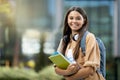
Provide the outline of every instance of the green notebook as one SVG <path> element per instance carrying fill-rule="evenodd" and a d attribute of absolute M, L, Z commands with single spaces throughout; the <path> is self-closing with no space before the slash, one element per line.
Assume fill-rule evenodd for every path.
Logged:
<path fill-rule="evenodd" d="M 64 69 L 66 69 L 70 63 L 61 53 L 53 55 L 52 55 L 48 57 L 57 67 Z"/>

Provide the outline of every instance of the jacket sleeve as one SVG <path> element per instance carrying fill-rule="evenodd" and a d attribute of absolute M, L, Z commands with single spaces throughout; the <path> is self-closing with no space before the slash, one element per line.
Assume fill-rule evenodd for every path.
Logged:
<path fill-rule="evenodd" d="M 96 69 L 100 67 L 100 52 L 98 44 L 95 37 L 92 33 L 89 33 L 86 38 L 86 48 L 85 61 L 84 66 L 83 64 L 84 67 L 89 66 L 93 67 L 96 72 Z"/>

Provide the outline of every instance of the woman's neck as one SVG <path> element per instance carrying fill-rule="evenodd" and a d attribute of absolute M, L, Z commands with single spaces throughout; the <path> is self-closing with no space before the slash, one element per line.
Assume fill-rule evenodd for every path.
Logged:
<path fill-rule="evenodd" d="M 80 33 L 76 31 L 72 31 L 72 35 L 78 34 Z"/>

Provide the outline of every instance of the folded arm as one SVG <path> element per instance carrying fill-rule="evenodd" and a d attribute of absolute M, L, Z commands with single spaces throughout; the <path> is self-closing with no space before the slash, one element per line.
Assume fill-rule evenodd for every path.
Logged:
<path fill-rule="evenodd" d="M 76 80 L 83 79 L 87 77 L 94 72 L 94 69 L 91 67 L 83 67 L 85 68 L 81 68 L 77 73 L 70 76 L 65 76 L 65 79 L 68 80 Z"/>
<path fill-rule="evenodd" d="M 61 69 L 57 67 L 55 67 L 55 72 L 59 75 L 61 75 L 66 76 L 71 75 L 75 73 L 81 68 L 79 64 L 75 63 L 74 64 L 70 64 L 67 68 L 68 69 Z"/>

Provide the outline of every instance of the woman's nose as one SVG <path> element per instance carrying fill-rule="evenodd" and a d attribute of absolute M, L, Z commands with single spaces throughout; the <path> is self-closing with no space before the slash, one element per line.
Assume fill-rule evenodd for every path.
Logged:
<path fill-rule="evenodd" d="M 75 18 L 74 20 L 73 18 L 72 22 L 76 22 Z"/>

